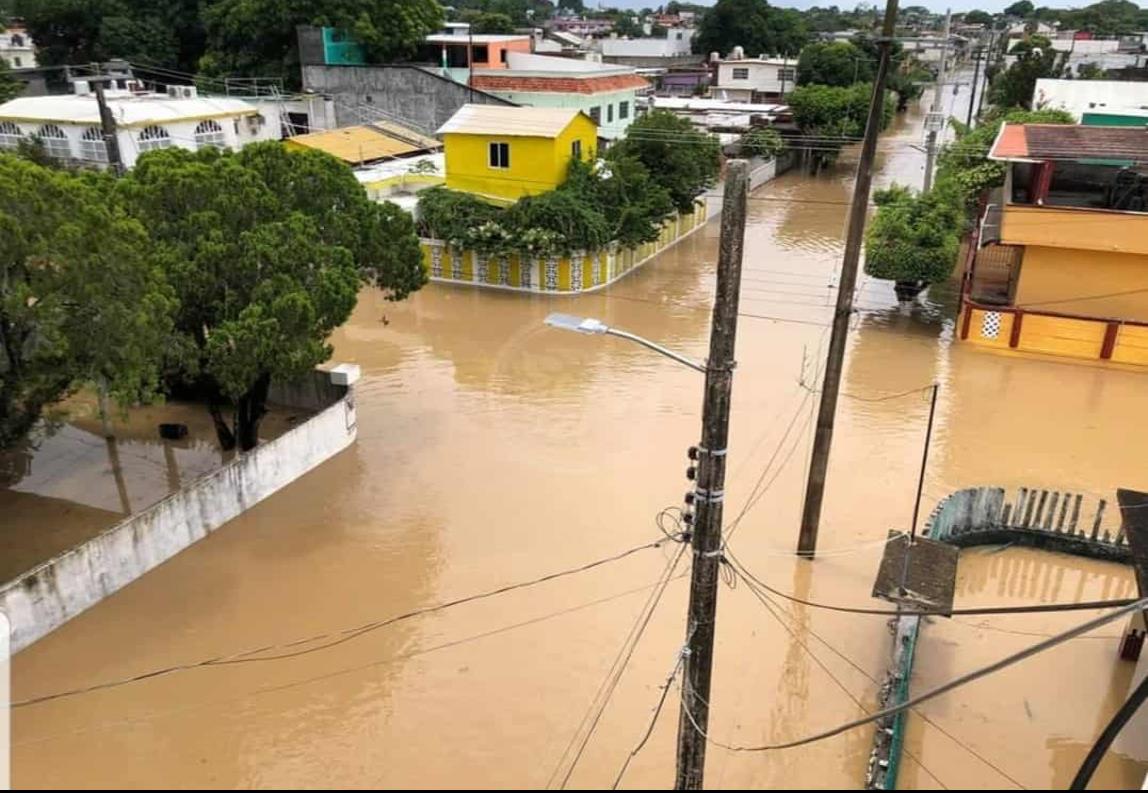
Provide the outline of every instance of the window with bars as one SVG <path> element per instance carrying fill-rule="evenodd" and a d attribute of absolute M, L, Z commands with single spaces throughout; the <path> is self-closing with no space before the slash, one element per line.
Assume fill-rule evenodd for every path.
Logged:
<path fill-rule="evenodd" d="M 737 80 L 747 80 L 749 77 L 749 71 L 748 67 L 732 68 L 732 79 Z"/>
<path fill-rule="evenodd" d="M 43 125 L 38 131 L 37 136 L 43 144 L 45 155 L 55 159 L 70 159 L 72 155 L 70 143 L 65 133 L 59 126 L 52 124 Z"/>
<path fill-rule="evenodd" d="M 79 143 L 79 155 L 81 160 L 103 163 L 108 162 L 108 153 L 106 143 L 101 128 L 92 126 L 85 129 Z"/>
<path fill-rule="evenodd" d="M 224 133 L 220 124 L 214 120 L 208 119 L 199 123 L 195 129 L 194 134 L 197 148 L 208 147 L 224 148 L 226 144 Z"/>
<path fill-rule="evenodd" d="M 608 104 L 610 105 L 606 105 L 607 113 L 607 123 L 612 123 L 614 119 L 614 108 L 612 104 Z"/>
<path fill-rule="evenodd" d="M 157 126 L 148 126 L 139 133 L 138 140 L 138 148 L 140 153 L 171 147 L 173 143 L 168 132 L 164 128 Z"/>
<path fill-rule="evenodd" d="M 571 145 L 572 157 L 576 160 L 582 160 L 582 140 L 574 140 Z"/>
<path fill-rule="evenodd" d="M 592 120 L 597 124 L 601 124 L 601 109 L 599 105 L 594 107 L 590 108 L 589 114 Z"/>
<path fill-rule="evenodd" d="M 509 149 L 509 143 L 493 142 L 489 144 L 489 166 L 493 168 L 508 169 L 510 166 Z"/>
<path fill-rule="evenodd" d="M 778 80 L 791 84 L 796 82 L 796 69 L 791 67 L 784 67 L 778 69 Z"/>
<path fill-rule="evenodd" d="M 620 101 L 618 107 L 618 115 L 619 119 L 627 119 L 629 116 L 629 101 Z"/>
<path fill-rule="evenodd" d="M 0 149 L 13 149 L 17 148 L 24 137 L 23 133 L 17 125 L 11 122 L 0 122 Z"/>

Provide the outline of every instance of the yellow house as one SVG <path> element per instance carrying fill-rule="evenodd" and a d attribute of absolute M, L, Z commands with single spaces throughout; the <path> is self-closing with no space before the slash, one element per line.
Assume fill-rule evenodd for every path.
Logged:
<path fill-rule="evenodd" d="M 974 238 L 966 271 L 959 338 L 996 349 L 1148 367 L 1148 174 L 1148 134 L 1141 128 L 1030 124 L 1005 124 L 988 157 L 1006 164 L 1006 184 L 991 200 Z"/>
<path fill-rule="evenodd" d="M 571 109 L 468 104 L 455 113 L 438 131 L 444 142 L 447 188 L 471 193 L 499 202 L 512 202 L 524 196 L 545 193 L 564 182 L 571 157 L 588 162 L 593 156 L 597 137 L 597 124 L 579 110 Z"/>

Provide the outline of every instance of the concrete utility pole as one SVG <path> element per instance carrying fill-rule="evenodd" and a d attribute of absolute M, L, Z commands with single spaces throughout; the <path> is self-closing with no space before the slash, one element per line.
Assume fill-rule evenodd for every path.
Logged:
<path fill-rule="evenodd" d="M 951 12 L 947 9 L 946 14 L 942 44 L 940 64 L 937 80 L 935 86 L 930 115 L 935 119 L 937 114 L 942 112 L 943 103 L 942 94 L 943 85 L 946 79 L 948 43 L 950 38 L 951 22 Z M 923 191 L 927 192 L 930 188 L 932 183 L 932 177 L 938 138 L 940 130 L 934 126 L 928 131 L 927 146 L 927 156 L 924 177 Z"/>
<path fill-rule="evenodd" d="M 687 623 L 686 646 L 677 749 L 676 790 L 699 790 L 703 787 L 720 562 L 725 471 L 745 224 L 746 220 L 748 165 L 743 159 L 728 162 L 724 189 L 715 302 L 713 312 L 709 355 L 706 363 L 701 445 L 697 448 L 698 465 L 695 494 L 696 514 L 692 538 L 694 552 Z"/>
<path fill-rule="evenodd" d="M 853 297 L 872 180 L 872 173 L 885 99 L 885 87 L 890 64 L 898 4 L 897 0 L 887 0 L 881 37 L 878 41 L 880 53 L 850 208 L 848 231 L 823 384 L 806 490 L 798 547 L 798 554 L 812 558 L 815 551 L 839 390 L 849 324 L 853 311 Z"/>
<path fill-rule="evenodd" d="M 109 165 L 116 175 L 121 175 L 124 169 L 116 134 L 116 124 L 114 116 L 107 104 L 105 93 L 105 83 L 114 81 L 117 77 L 113 75 L 93 75 L 85 78 L 94 89 L 99 110 L 103 138 L 106 146 Z"/>
<path fill-rule="evenodd" d="M 981 61 L 985 55 L 983 47 L 978 47 L 976 54 L 974 65 L 974 73 L 971 85 L 971 91 L 968 103 L 968 107 L 966 125 L 971 127 L 977 93 L 979 76 Z"/>

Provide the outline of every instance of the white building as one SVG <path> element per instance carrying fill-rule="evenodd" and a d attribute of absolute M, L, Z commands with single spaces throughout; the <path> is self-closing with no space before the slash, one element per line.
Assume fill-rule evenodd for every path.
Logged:
<path fill-rule="evenodd" d="M 34 43 L 24 28 L 18 26 L 14 26 L 0 31 L 0 59 L 4 60 L 11 69 L 35 68 L 37 63 Z"/>
<path fill-rule="evenodd" d="M 690 56 L 692 41 L 696 31 L 691 28 L 673 28 L 668 30 L 666 38 L 639 38 L 633 39 L 612 37 L 599 40 L 598 45 L 604 58 L 673 58 Z"/>
<path fill-rule="evenodd" d="M 116 123 L 116 140 L 124 165 L 131 168 L 140 154 L 152 150 L 173 147 L 195 150 L 207 146 L 235 149 L 256 141 L 279 139 L 281 126 L 278 111 L 270 118 L 261 110 L 241 99 L 221 97 L 199 97 L 191 86 L 172 86 L 169 94 L 136 93 L 119 87 L 107 89 L 107 102 Z M 75 94 L 59 96 L 21 97 L 0 105 L 0 151 L 17 148 L 21 140 L 39 138 L 50 157 L 106 165 L 108 154 L 101 128 L 98 104 L 88 84 L 77 80 Z"/>
<path fill-rule="evenodd" d="M 1129 81 L 1049 79 L 1043 78 L 1036 81 L 1032 100 L 1034 108 L 1062 109 L 1072 113 L 1079 124 L 1087 114 L 1115 116 L 1138 116 L 1148 109 L 1148 83 Z"/>
<path fill-rule="evenodd" d="M 729 59 L 717 62 L 717 80 L 711 88 L 711 97 L 732 102 L 757 103 L 779 98 L 795 88 L 797 60 L 763 55 L 757 58 L 743 58 L 740 46 L 735 48 Z"/>

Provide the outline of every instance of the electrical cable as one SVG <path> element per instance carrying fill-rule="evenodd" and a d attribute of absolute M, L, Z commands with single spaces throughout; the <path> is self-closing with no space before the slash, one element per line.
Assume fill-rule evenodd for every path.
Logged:
<path fill-rule="evenodd" d="M 732 752 L 758 752 L 782 750 L 806 745 L 830 738 L 856 728 L 900 713 L 955 689 L 1001 670 L 1092 630 L 1148 606 L 1148 598 L 1143 598 L 1128 605 L 1102 615 L 983 667 L 974 670 L 907 700 L 902 704 L 869 714 L 867 717 L 850 721 L 827 730 L 794 740 L 773 744 L 750 746 L 731 745 L 714 739 L 701 729 L 689 709 L 683 705 L 683 711 L 695 729 L 710 743 Z"/>
<path fill-rule="evenodd" d="M 1021 614 L 1091 610 L 1109 608 L 1125 608 L 1139 600 L 1133 599 L 1116 599 L 1096 601 L 1085 601 L 1072 603 L 1040 604 L 1024 606 L 1002 606 L 959 608 L 948 610 L 935 610 L 889 609 L 845 606 L 815 602 L 775 589 L 758 578 L 736 559 L 730 548 L 726 545 L 723 552 L 737 568 L 768 592 L 789 601 L 814 608 L 842 613 L 881 616 L 939 616 Z"/>
<path fill-rule="evenodd" d="M 635 747 L 628 754 L 611 787 L 615 791 L 619 786 L 631 762 L 642 750 L 650 739 L 666 700 L 669 691 L 684 662 L 689 642 L 689 638 L 679 651 L 675 664 L 669 675 L 661 687 L 661 693 L 657 702 L 650 722 L 645 732 Z"/>
<path fill-rule="evenodd" d="M 1148 698 L 1148 677 L 1145 677 L 1121 707 L 1113 716 L 1086 756 L 1068 789 L 1085 791 L 1096 769 L 1117 736 Z"/>
<path fill-rule="evenodd" d="M 667 587 L 680 560 L 689 546 L 684 543 L 667 565 L 659 586 L 653 592 L 624 641 L 614 662 L 603 681 L 590 706 L 559 760 L 547 784 L 550 788 L 583 727 L 589 722 L 588 727 L 570 764 L 562 778 L 560 789 L 565 789 L 599 723 L 626 668 Z"/>
<path fill-rule="evenodd" d="M 59 699 L 130 684 L 175 673 L 203 667 L 276 660 L 294 657 L 325 649 L 359 637 L 369 632 L 413 618 L 579 573 L 625 558 L 641 551 L 662 546 L 667 540 L 658 540 L 573 568 L 545 575 L 531 580 L 505 586 L 438 604 L 417 609 L 381 620 L 369 622 L 358 626 L 299 639 L 284 643 L 278 643 L 200 661 L 173 665 L 128 677 L 74 689 L 34 697 L 10 703 L 12 708 L 25 707 Z M 281 655 L 250 657 L 274 649 L 287 648 L 334 637 L 340 637 L 325 644 Z"/>

